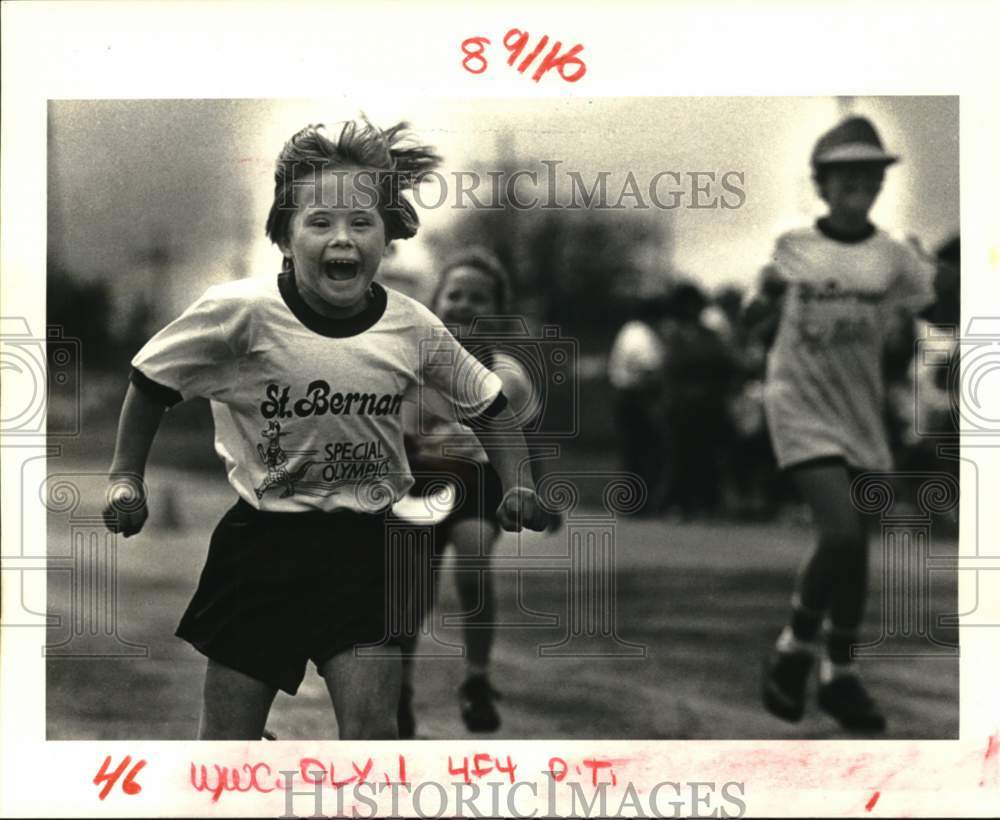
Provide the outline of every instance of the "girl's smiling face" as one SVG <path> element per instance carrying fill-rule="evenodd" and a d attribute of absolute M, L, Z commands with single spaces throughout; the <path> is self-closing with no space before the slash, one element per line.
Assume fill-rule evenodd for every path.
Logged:
<path fill-rule="evenodd" d="M 472 266 L 458 266 L 445 272 L 445 282 L 441 288 L 433 307 L 435 312 L 444 323 L 459 326 L 461 336 L 467 336 L 472 322 L 478 315 L 496 313 L 499 308 L 496 298 L 497 283 L 490 275 Z"/>
<path fill-rule="evenodd" d="M 304 181 L 295 188 L 296 211 L 289 222 L 288 234 L 281 246 L 284 256 L 294 264 L 296 286 L 303 299 L 314 311 L 333 318 L 348 318 L 365 310 L 370 285 L 378 269 L 386 249 L 385 226 L 378 210 L 371 173 L 340 169 L 327 169 L 310 181 Z"/>

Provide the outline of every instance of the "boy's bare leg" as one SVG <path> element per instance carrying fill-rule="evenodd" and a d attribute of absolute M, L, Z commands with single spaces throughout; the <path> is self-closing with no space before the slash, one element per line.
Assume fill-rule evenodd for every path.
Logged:
<path fill-rule="evenodd" d="M 466 654 L 466 677 L 459 690 L 460 711 L 467 728 L 475 732 L 490 732 L 498 729 L 502 721 L 494 703 L 499 696 L 488 681 L 488 666 L 494 637 L 495 603 L 492 572 L 484 569 L 462 570 L 462 560 L 481 559 L 491 554 L 497 533 L 488 523 L 474 519 L 456 522 L 452 529 L 451 537 L 457 553 L 458 567 L 455 575 L 465 620 L 464 631 Z"/>
<path fill-rule="evenodd" d="M 458 593 L 462 609 L 466 616 L 464 634 L 467 667 L 470 674 L 485 674 L 494 638 L 495 602 L 493 573 L 479 568 L 472 570 L 463 570 L 461 562 L 484 558 L 491 554 L 496 535 L 490 524 L 475 519 L 457 521 L 452 527 L 451 538 L 458 560 L 458 570 L 455 574 Z"/>
<path fill-rule="evenodd" d="M 259 740 L 262 736 L 270 708 L 277 693 L 276 689 L 243 673 L 210 659 L 208 663 L 204 687 L 203 702 L 198 736 L 200 740 Z"/>
<path fill-rule="evenodd" d="M 868 590 L 868 539 L 865 521 L 851 500 L 851 478 L 845 465 L 830 464 L 804 468 L 792 472 L 794 485 L 810 508 L 818 535 L 817 544 L 804 563 L 798 580 L 797 591 L 801 605 L 808 610 L 820 613 L 829 611 L 834 629 L 857 633 L 862 621 Z M 817 620 L 813 632 L 819 631 Z"/>
<path fill-rule="evenodd" d="M 400 694 L 401 662 L 398 647 L 389 647 L 391 654 L 384 657 L 358 657 L 352 649 L 343 652 L 326 661 L 319 670 L 327 685 L 340 729 L 340 739 L 398 739 L 397 708 Z"/>

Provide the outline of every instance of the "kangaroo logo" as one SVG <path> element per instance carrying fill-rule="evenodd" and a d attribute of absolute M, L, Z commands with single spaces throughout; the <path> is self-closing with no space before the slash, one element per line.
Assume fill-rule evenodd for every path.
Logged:
<path fill-rule="evenodd" d="M 258 454 L 268 470 L 266 477 L 260 486 L 255 488 L 256 498 L 261 499 L 267 490 L 280 485 L 285 485 L 285 489 L 279 498 L 287 498 L 295 493 L 295 482 L 301 479 L 313 461 L 306 461 L 297 471 L 289 472 L 285 466 L 288 462 L 288 455 L 281 446 L 280 439 L 289 433 L 281 431 L 280 423 L 271 419 L 266 430 L 261 431 L 261 435 L 266 439 L 268 443 L 266 448 L 258 442 L 257 447 Z"/>

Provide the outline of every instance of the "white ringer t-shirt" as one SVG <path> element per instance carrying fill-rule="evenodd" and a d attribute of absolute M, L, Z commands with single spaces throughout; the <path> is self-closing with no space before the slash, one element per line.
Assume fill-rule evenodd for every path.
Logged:
<path fill-rule="evenodd" d="M 887 333 L 900 311 L 914 315 L 934 300 L 934 265 L 911 248 L 877 228 L 866 237 L 850 241 L 832 236 L 821 223 L 782 234 L 777 243 L 773 261 L 787 285 L 779 330 L 768 359 L 765 395 L 767 418 L 779 466 L 783 468 L 821 457 L 840 456 L 856 470 L 887 470 L 892 464 L 886 433 L 882 358 Z"/>
<path fill-rule="evenodd" d="M 363 313 L 345 320 L 330 319 L 311 310 L 298 295 L 292 272 L 275 277 L 246 279 L 212 287 L 182 315 L 153 337 L 133 359 L 133 383 L 169 403 L 197 396 L 210 399 L 215 426 L 215 449 L 225 463 L 228 479 L 240 497 L 258 509 L 281 512 L 350 510 L 377 513 L 402 497 L 413 482 L 403 447 L 402 414 L 404 396 L 425 383 L 449 399 L 458 418 L 472 419 L 501 407 L 501 381 L 464 349 L 432 312 L 411 298 L 373 283 L 373 297 Z"/>

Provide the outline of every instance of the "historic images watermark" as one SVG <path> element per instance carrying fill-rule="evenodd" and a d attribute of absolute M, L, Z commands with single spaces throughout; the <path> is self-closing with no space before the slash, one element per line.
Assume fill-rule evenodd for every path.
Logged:
<path fill-rule="evenodd" d="M 336 789 L 332 807 L 323 798 L 326 771 L 308 772 L 312 783 L 310 788 L 295 787 L 296 771 L 281 771 L 284 778 L 285 811 L 280 817 L 349 817 L 353 818 L 394 817 L 440 818 L 535 817 L 614 818 L 625 817 L 658 818 L 705 817 L 740 818 L 747 813 L 746 786 L 743 781 L 661 781 L 638 788 L 632 782 L 587 784 L 559 781 L 550 773 L 540 782 L 525 780 L 512 783 L 500 781 L 478 783 L 425 781 L 416 784 L 392 782 L 362 782 Z"/>
<path fill-rule="evenodd" d="M 735 210 L 743 207 L 747 200 L 746 172 L 732 169 L 681 170 L 663 169 L 648 175 L 617 171 L 584 172 L 567 167 L 563 160 L 541 159 L 536 166 L 484 170 L 426 171 L 416 176 L 409 194 L 420 209 L 487 210 L 566 210 L 587 209 L 603 211 L 648 210 Z M 393 211 L 405 208 L 400 199 L 402 187 L 399 175 L 390 171 L 354 171 L 325 169 L 318 161 L 294 163 L 286 172 L 301 193 L 286 189 L 278 207 L 293 210 L 298 206 L 335 202 L 342 207 L 369 209 L 380 206 Z"/>
<path fill-rule="evenodd" d="M 0 369 L 3 373 L 5 400 L 3 415 L 0 419 L 0 438 L 37 436 L 70 437 L 80 434 L 80 397 L 81 353 L 79 340 L 65 337 L 63 327 L 49 325 L 44 336 L 35 336 L 25 317 L 0 317 Z M 49 411 L 57 399 L 60 411 L 56 414 Z"/>

